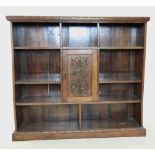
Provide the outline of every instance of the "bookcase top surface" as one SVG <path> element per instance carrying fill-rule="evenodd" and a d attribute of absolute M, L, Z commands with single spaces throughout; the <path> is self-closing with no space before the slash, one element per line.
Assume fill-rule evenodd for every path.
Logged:
<path fill-rule="evenodd" d="M 103 23 L 144 23 L 150 20 L 150 17 L 102 17 L 80 16 L 6 16 L 6 19 L 13 22 L 61 22 L 82 23 L 98 23 L 96 22 Z"/>

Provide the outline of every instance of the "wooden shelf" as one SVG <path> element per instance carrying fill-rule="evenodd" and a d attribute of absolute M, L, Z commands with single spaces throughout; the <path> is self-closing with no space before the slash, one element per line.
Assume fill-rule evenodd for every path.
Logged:
<path fill-rule="evenodd" d="M 135 73 L 100 73 L 99 76 L 99 83 L 141 83 L 142 81 L 137 77 Z"/>
<path fill-rule="evenodd" d="M 44 102 L 38 101 L 39 102 L 35 101 L 37 102 L 31 101 L 33 102 L 29 101 L 27 103 L 28 98 L 25 102 L 25 100 L 19 100 L 16 102 L 16 106 L 47 106 L 58 105 L 73 104 L 73 103 L 63 102 L 57 101 L 52 100 L 54 99 L 49 100 L 51 99 L 45 99 Z"/>
<path fill-rule="evenodd" d="M 81 23 L 79 22 L 86 23 L 95 23 L 99 22 L 104 23 L 136 23 L 142 23 L 146 22 L 150 20 L 150 17 L 103 17 L 99 16 L 99 17 L 90 16 L 84 17 L 86 16 L 6 16 L 7 20 L 14 22 L 25 22 L 29 23 L 35 22 L 35 23 L 39 22 L 48 23 L 62 22 L 67 23 Z"/>
<path fill-rule="evenodd" d="M 14 50 L 49 50 L 58 49 L 59 51 L 60 47 L 34 47 L 26 46 L 24 47 L 14 47 Z"/>
<path fill-rule="evenodd" d="M 146 131 L 145 128 L 141 127 L 137 127 L 139 128 L 126 128 L 116 129 L 118 128 L 112 129 L 106 129 L 100 130 L 102 129 L 96 130 L 86 130 L 68 131 L 52 131 L 42 132 L 44 131 L 38 132 L 33 132 L 15 131 L 13 134 L 13 141 L 19 141 L 36 140 L 47 140 L 56 139 L 60 139 L 83 138 L 99 138 L 116 137 L 131 137 L 144 136 L 146 135 Z"/>
<path fill-rule="evenodd" d="M 142 101 L 137 97 L 119 97 L 109 96 L 99 97 L 99 100 L 94 102 L 61 102 L 61 100 L 59 96 L 57 95 L 58 96 L 50 97 L 24 97 L 17 100 L 16 105 L 17 106 L 40 106 L 57 105 L 63 105 L 74 104 L 72 105 L 79 104 L 126 104 L 139 103 Z"/>
<path fill-rule="evenodd" d="M 88 47 L 30 47 L 27 46 L 23 47 L 14 47 L 14 50 L 47 50 L 58 49 L 58 50 L 62 48 L 63 49 L 93 49 L 108 50 L 137 50 L 140 49 L 138 50 L 143 49 L 145 48 L 142 46 L 140 46 L 136 47 L 138 46 L 132 47 L 101 47 L 95 46 L 97 47 L 90 47 L 92 46 Z"/>
<path fill-rule="evenodd" d="M 145 48 L 142 46 L 136 46 L 134 47 L 99 47 L 100 50 L 141 50 Z"/>
<path fill-rule="evenodd" d="M 73 49 L 77 50 L 80 49 L 78 50 L 85 49 L 83 50 L 89 49 L 87 50 L 92 49 L 90 50 L 96 49 L 100 49 L 97 47 L 93 47 L 89 46 L 91 47 L 62 47 L 62 49 L 64 49 L 68 50 Z"/>
<path fill-rule="evenodd" d="M 16 85 L 21 84 L 60 84 L 61 82 L 60 74 L 41 74 L 39 75 L 29 75 L 28 77 L 24 77 L 17 80 L 15 82 Z"/>

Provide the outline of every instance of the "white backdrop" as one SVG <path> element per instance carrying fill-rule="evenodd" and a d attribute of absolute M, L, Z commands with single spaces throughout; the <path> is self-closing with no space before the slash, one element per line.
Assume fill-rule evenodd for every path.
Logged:
<path fill-rule="evenodd" d="M 0 7 L 0 148 L 155 148 L 155 100 L 154 102 L 155 96 L 155 47 L 155 7 Z M 147 39 L 147 46 L 145 74 L 144 105 L 144 126 L 147 130 L 147 137 L 136 137 L 118 138 L 80 139 L 58 140 L 38 141 L 16 142 L 12 142 L 12 133 L 14 130 L 13 100 L 12 97 L 12 66 L 11 47 L 10 28 L 10 24 L 6 19 L 6 15 L 33 15 L 44 16 L 44 15 L 51 16 L 82 16 L 148 16 L 152 18 L 148 24 Z"/>

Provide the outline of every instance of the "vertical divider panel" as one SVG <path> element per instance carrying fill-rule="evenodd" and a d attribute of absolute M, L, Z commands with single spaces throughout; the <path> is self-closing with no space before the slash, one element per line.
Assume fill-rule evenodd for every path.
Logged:
<path fill-rule="evenodd" d="M 97 52 L 98 54 L 98 50 L 93 50 L 93 69 L 92 74 L 93 72 L 92 78 L 92 82 L 93 94 L 92 98 L 93 96 L 93 101 L 97 101 L 97 100 L 98 96 L 97 98 L 98 94 L 98 78 L 99 80 L 98 75 L 98 59 L 97 54 L 98 56 Z"/>
<path fill-rule="evenodd" d="M 62 49 L 62 98 L 65 103 L 67 100 L 67 78 L 66 80 L 67 77 L 66 76 L 67 72 L 66 74 L 67 68 L 67 52 L 64 52 Z"/>
<path fill-rule="evenodd" d="M 60 46 L 62 49 L 62 23 L 59 23 L 59 30 L 60 42 Z"/>
<path fill-rule="evenodd" d="M 81 104 L 79 104 L 79 126 L 80 130 L 82 126 L 82 122 L 81 111 Z"/>
<path fill-rule="evenodd" d="M 14 41 L 13 34 L 14 36 L 13 31 L 13 22 L 10 22 L 10 26 L 11 36 L 11 41 L 12 55 L 12 75 L 13 83 L 12 81 L 13 91 L 13 98 L 14 112 L 14 116 L 15 128 L 15 132 L 17 129 L 17 121 L 16 106 L 16 101 L 15 86 L 15 67 L 14 63 L 15 57 L 14 45 Z"/>
<path fill-rule="evenodd" d="M 97 99 L 98 101 L 99 91 L 99 64 L 100 66 L 99 62 L 100 48 L 100 23 L 97 23 L 97 31 L 98 35 L 97 33 L 98 37 L 98 44 L 97 57 L 97 63 L 98 61 L 97 68 L 97 92 L 96 97 L 97 95 Z"/>
<path fill-rule="evenodd" d="M 97 57 L 97 63 L 98 61 L 97 66 L 97 92 L 96 97 L 97 95 L 96 100 L 98 100 L 99 96 L 98 98 L 99 94 L 99 60 L 100 46 L 100 23 L 97 23 L 97 34 L 98 44 Z"/>
<path fill-rule="evenodd" d="M 100 60 L 99 62 L 100 58 L 100 23 L 97 23 L 97 27 L 98 37 L 98 44 L 97 57 L 97 63 L 98 61 L 97 68 L 97 77 L 98 75 L 97 80 L 97 100 L 99 100 L 99 78 L 100 74 L 99 76 L 100 72 L 99 70 Z"/>
<path fill-rule="evenodd" d="M 60 96 L 61 100 L 62 103 L 63 99 L 62 97 L 63 93 L 63 77 L 62 79 L 63 75 L 63 71 L 62 73 L 63 69 L 62 66 L 63 62 L 61 61 L 63 61 L 63 57 L 62 46 L 62 23 L 59 23 L 60 31 L 59 29 L 60 33 L 59 31 L 60 39 L 60 64 L 61 62 L 60 67 L 60 79 L 61 77 L 60 81 L 61 81 L 60 85 L 61 89 L 60 88 L 61 92 L 60 95 L 61 93 L 61 98 Z"/>
<path fill-rule="evenodd" d="M 50 72 L 50 61 L 51 63 L 50 57 L 51 53 L 49 53 L 48 56 L 48 78 L 49 80 Z M 50 86 L 48 82 L 48 98 L 50 95 Z"/>
<path fill-rule="evenodd" d="M 147 30 L 147 23 L 144 23 L 143 34 L 144 32 L 143 38 L 144 36 L 143 40 L 144 38 L 144 43 L 143 47 L 144 45 L 143 56 L 143 61 L 142 59 L 143 63 L 143 67 L 142 65 L 143 68 L 142 75 L 142 80 L 141 95 L 142 100 L 141 103 L 141 126 L 143 126 L 143 101 L 144 87 L 144 83 L 145 69 L 145 64 L 146 50 L 146 44 Z"/>
<path fill-rule="evenodd" d="M 100 23 L 97 23 L 97 38 L 98 44 L 97 45 L 99 49 L 100 43 Z"/>
<path fill-rule="evenodd" d="M 60 89 L 61 93 L 59 94 L 61 94 L 60 98 L 62 103 L 63 99 L 63 96 L 62 98 L 63 94 L 63 70 L 62 66 L 63 62 L 63 53 L 61 48 L 60 50 L 60 64 L 61 62 L 60 67 L 61 67 L 60 70 L 60 79 L 61 77 L 60 81 L 61 81 L 60 85 Z"/>

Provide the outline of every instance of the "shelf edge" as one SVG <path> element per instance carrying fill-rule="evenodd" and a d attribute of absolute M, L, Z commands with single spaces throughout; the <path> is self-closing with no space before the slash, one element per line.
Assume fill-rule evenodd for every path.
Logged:
<path fill-rule="evenodd" d="M 82 102 L 84 103 L 78 102 L 75 103 L 71 102 L 47 102 L 49 103 L 45 102 L 47 103 L 40 102 L 32 103 L 34 102 L 30 103 L 29 101 L 29 103 L 23 102 L 24 103 L 18 102 L 16 102 L 16 106 L 45 106 L 60 105 L 65 105 L 74 104 L 72 105 L 80 104 L 84 104 L 82 105 L 89 104 L 128 104 L 139 103 L 142 101 L 140 100 L 135 100 L 131 101 L 105 101 L 91 102 Z"/>
<path fill-rule="evenodd" d="M 141 127 L 137 127 L 135 128 L 128 128 L 116 129 L 112 129 L 94 130 L 87 130 L 83 131 L 81 130 L 73 131 L 69 131 L 47 132 L 23 132 L 15 131 L 12 136 L 12 140 L 15 141 L 20 141 L 37 140 L 46 140 L 63 139 L 69 139 L 86 138 L 100 138 L 117 137 L 133 137 L 146 136 L 146 132 L 145 128 Z"/>

